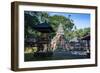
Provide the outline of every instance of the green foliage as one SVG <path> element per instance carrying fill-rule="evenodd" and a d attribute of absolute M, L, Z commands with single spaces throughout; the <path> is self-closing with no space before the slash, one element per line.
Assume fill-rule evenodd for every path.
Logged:
<path fill-rule="evenodd" d="M 40 34 L 40 33 L 36 31 L 33 29 L 32 30 L 33 25 L 37 25 L 37 24 L 45 22 L 50 23 L 50 24 L 55 31 L 57 30 L 59 24 L 62 23 L 64 30 L 64 32 L 65 34 L 71 31 L 74 25 L 74 23 L 68 18 L 63 16 L 57 15 L 51 16 L 47 13 L 45 12 L 37 12 L 33 11 L 35 12 L 31 11 L 25 11 L 24 14 L 25 12 L 24 16 L 25 14 L 25 20 L 24 18 L 25 24 L 25 38 L 29 37 L 30 36 L 39 36 Z M 55 32 L 51 33 L 51 36 L 54 36 L 55 34 Z"/>
<path fill-rule="evenodd" d="M 35 34 L 35 33 L 32 28 L 33 26 L 34 25 L 39 23 L 39 21 L 35 15 L 37 14 L 34 12 L 34 16 L 31 12 L 26 11 L 25 13 L 24 11 L 24 15 L 25 27 L 24 32 L 25 30 L 25 38 L 26 38 Z"/>
<path fill-rule="evenodd" d="M 49 16 L 48 15 L 47 13 L 43 12 L 37 12 L 29 11 L 25 11 L 24 14 L 25 19 L 24 17 L 25 25 L 25 31 L 24 29 L 25 33 L 25 38 L 27 38 L 31 36 L 31 37 L 34 36 L 39 36 L 40 34 L 40 32 L 37 32 L 37 31 L 33 29 L 33 26 L 38 24 L 42 22 L 49 21 L 47 20 Z"/>
<path fill-rule="evenodd" d="M 59 24 L 61 23 L 62 24 L 65 31 L 71 31 L 74 25 L 74 23 L 72 23 L 70 19 L 63 16 L 55 15 L 54 16 L 50 16 L 49 20 L 52 26 L 55 30 L 56 31 L 58 27 Z"/>
<path fill-rule="evenodd" d="M 78 29 L 76 27 L 73 21 L 73 20 L 68 17 L 63 16 L 59 15 L 55 15 L 51 16 L 46 12 L 37 12 L 33 11 L 35 12 L 31 11 L 26 11 L 24 12 L 25 18 L 24 17 L 25 25 L 25 38 L 27 38 L 31 36 L 31 37 L 34 36 L 40 36 L 41 34 L 41 33 L 37 31 L 32 28 L 35 24 L 36 25 L 40 23 L 46 22 L 50 24 L 55 31 L 57 31 L 57 29 L 60 23 L 63 25 L 65 36 L 66 39 L 69 40 L 75 37 L 77 37 L 81 38 L 81 37 L 90 33 L 90 28 Z M 50 32 L 51 37 L 55 36 L 56 32 L 52 32 L 51 34 Z"/>
<path fill-rule="evenodd" d="M 77 29 L 76 29 L 72 31 L 68 32 L 65 34 L 67 39 L 70 40 L 76 37 L 79 38 L 80 38 L 89 34 L 90 34 L 90 28 L 88 27 L 89 28 Z"/>
<path fill-rule="evenodd" d="M 68 18 L 63 16 L 57 15 L 53 15 L 55 16 L 50 16 L 49 19 L 49 21 L 54 30 L 57 31 L 58 27 L 60 23 L 63 25 L 65 36 L 66 37 L 70 37 L 70 35 L 69 35 L 74 26 L 74 24 L 71 20 L 71 19 Z M 69 38 L 65 38 L 67 39 Z"/>
<path fill-rule="evenodd" d="M 85 28 L 83 29 L 79 29 L 74 32 L 76 32 L 76 36 L 80 38 L 86 35 L 90 34 L 90 28 Z"/>

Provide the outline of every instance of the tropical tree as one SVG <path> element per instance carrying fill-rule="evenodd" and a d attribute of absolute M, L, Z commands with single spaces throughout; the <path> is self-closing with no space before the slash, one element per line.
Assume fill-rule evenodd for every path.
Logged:
<path fill-rule="evenodd" d="M 55 31 L 57 31 L 58 25 L 61 23 L 63 25 L 65 36 L 66 38 L 74 36 L 72 34 L 72 30 L 74 26 L 73 20 L 68 17 L 67 17 L 60 15 L 56 15 L 50 16 L 49 13 L 45 12 L 41 12 L 31 11 L 26 11 L 24 12 L 25 18 L 24 17 L 25 25 L 25 38 L 29 37 L 30 36 L 37 36 L 41 33 L 38 32 L 33 29 L 33 26 L 38 24 L 41 23 L 46 22 L 50 24 Z M 52 32 L 51 35 L 54 36 L 55 34 L 55 32 Z"/>
<path fill-rule="evenodd" d="M 74 25 L 73 21 L 69 18 L 64 16 L 58 15 L 53 15 L 55 16 L 50 16 L 49 19 L 49 21 L 51 25 L 54 29 L 56 32 L 57 30 L 57 29 L 60 23 L 63 25 L 64 32 L 65 34 L 65 36 L 68 40 L 68 37 L 72 36 L 70 34 L 70 33 L 72 30 L 74 26 Z"/>
<path fill-rule="evenodd" d="M 76 37 L 80 38 L 86 35 L 90 34 L 90 28 L 88 27 L 89 28 L 77 29 L 75 32 Z"/>
<path fill-rule="evenodd" d="M 40 35 L 40 33 L 34 30 L 33 27 L 33 26 L 46 21 L 49 21 L 47 20 L 49 16 L 48 15 L 46 12 L 41 12 L 29 11 L 25 11 L 24 14 L 25 28 L 24 32 L 25 30 L 25 38 L 32 36 L 36 36 Z"/>

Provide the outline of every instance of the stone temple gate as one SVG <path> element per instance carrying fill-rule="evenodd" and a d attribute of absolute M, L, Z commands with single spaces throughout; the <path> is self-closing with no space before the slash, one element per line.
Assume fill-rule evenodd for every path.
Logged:
<path fill-rule="evenodd" d="M 51 43 L 51 47 L 53 51 L 54 51 L 59 48 L 63 49 L 61 50 L 66 50 L 66 40 L 64 36 L 64 34 L 63 25 L 60 23 L 57 30 L 56 34 L 52 40 Z"/>

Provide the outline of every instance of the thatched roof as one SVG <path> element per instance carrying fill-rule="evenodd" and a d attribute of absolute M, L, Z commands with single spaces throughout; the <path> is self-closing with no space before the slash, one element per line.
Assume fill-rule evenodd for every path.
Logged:
<path fill-rule="evenodd" d="M 90 40 L 90 34 L 87 35 L 81 38 L 81 40 Z"/>
<path fill-rule="evenodd" d="M 34 29 L 40 32 L 47 33 L 54 32 L 54 31 L 50 24 L 49 24 L 45 22 L 46 23 L 41 23 L 33 26 L 33 30 Z"/>

